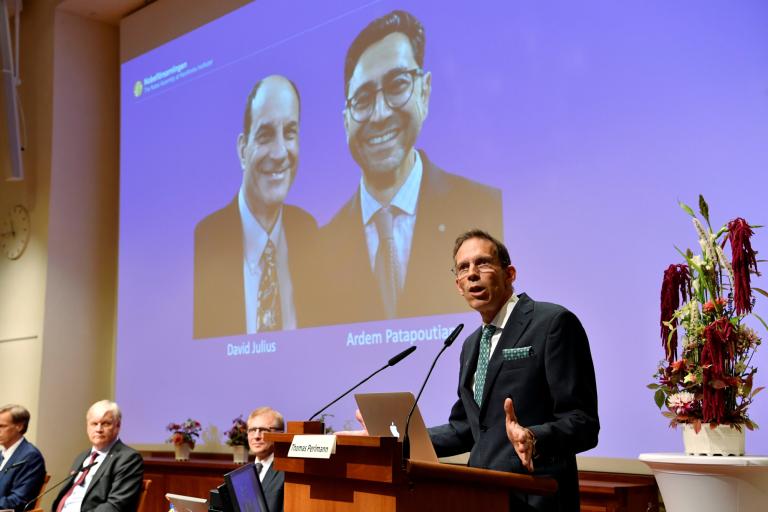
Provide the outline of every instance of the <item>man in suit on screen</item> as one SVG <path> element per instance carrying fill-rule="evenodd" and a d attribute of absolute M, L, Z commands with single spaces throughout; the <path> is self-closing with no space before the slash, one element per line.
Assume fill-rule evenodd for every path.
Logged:
<path fill-rule="evenodd" d="M 118 405 L 113 401 L 103 400 L 93 404 L 89 409 L 86 416 L 86 426 L 87 434 L 92 446 L 77 456 L 71 468 L 71 477 L 62 487 L 52 506 L 53 512 L 85 512 L 89 511 L 134 512 L 137 508 L 142 490 L 144 467 L 143 459 L 139 453 L 121 442 L 119 438 L 122 417 Z"/>
<path fill-rule="evenodd" d="M 291 329 L 311 324 L 310 315 L 315 304 L 310 289 L 315 261 L 312 256 L 317 234 L 317 223 L 305 210 L 284 203 L 296 174 L 298 164 L 300 99 L 295 85 L 285 77 L 274 75 L 257 82 L 247 99 L 242 133 L 237 137 L 237 151 L 242 171 L 242 183 L 236 197 L 225 207 L 209 215 L 198 224 L 195 231 L 194 295 L 194 337 L 199 338 Z"/>
<path fill-rule="evenodd" d="M 38 495 L 45 479 L 46 471 L 43 457 L 38 449 L 24 438 L 29 424 L 30 414 L 27 409 L 19 405 L 11 404 L 0 407 L 0 509 L 12 509 L 19 512 Z"/>
<path fill-rule="evenodd" d="M 425 29 L 414 16 L 404 11 L 394 11 L 368 24 L 348 48 L 345 64 L 345 97 L 344 122 L 349 151 L 361 170 L 359 189 L 322 231 L 324 241 L 330 244 L 333 259 L 326 267 L 342 269 L 352 279 L 336 279 L 329 288 L 338 322 L 354 322 L 462 311 L 463 305 L 444 281 L 451 264 L 447 256 L 452 244 L 452 234 L 481 223 L 498 233 L 502 232 L 501 191 L 444 171 L 433 163 L 424 151 L 415 149 L 415 144 L 427 115 L 432 87 L 432 74 L 424 68 Z"/>
<path fill-rule="evenodd" d="M 283 512 L 284 482 L 285 477 L 283 472 L 274 469 L 274 442 L 269 442 L 264 439 L 264 434 L 271 432 L 282 432 L 284 428 L 284 418 L 279 412 L 269 407 L 261 407 L 254 410 L 249 416 L 247 421 L 248 431 L 248 440 L 250 449 L 255 455 L 254 463 L 263 487 L 269 512 Z"/>
<path fill-rule="evenodd" d="M 447 424 L 429 429 L 438 456 L 448 456 L 470 451 L 469 466 L 554 477 L 559 485 L 555 496 L 517 494 L 511 497 L 513 510 L 558 511 L 579 512 L 579 488 L 575 454 L 593 448 L 597 444 L 599 428 L 595 375 L 586 333 L 575 315 L 561 306 L 533 300 L 525 294 L 515 295 L 513 285 L 516 273 L 505 246 L 486 232 L 473 229 L 457 238 L 454 250 L 456 285 L 460 294 L 472 309 L 480 313 L 482 324 L 465 341 L 461 350 L 458 395 Z"/>

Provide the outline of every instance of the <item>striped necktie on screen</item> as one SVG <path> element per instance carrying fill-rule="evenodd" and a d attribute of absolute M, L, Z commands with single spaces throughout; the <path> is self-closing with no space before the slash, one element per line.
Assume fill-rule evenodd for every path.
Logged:
<path fill-rule="evenodd" d="M 258 310 L 257 314 L 258 328 L 259 332 L 276 330 L 282 328 L 282 319 L 280 297 L 276 264 L 276 249 L 272 241 L 268 240 L 260 261 L 261 275 L 258 297 Z"/>
<path fill-rule="evenodd" d="M 397 269 L 393 231 L 393 211 L 391 205 L 380 209 L 374 216 L 379 239 L 378 249 L 376 255 L 374 268 L 386 316 L 389 319 L 396 316 L 399 283 Z"/>
<path fill-rule="evenodd" d="M 491 340 L 492 336 L 495 331 L 495 326 L 489 324 L 483 326 L 480 341 L 480 346 L 477 366 L 475 374 L 475 384 L 474 397 L 477 404 L 481 407 L 484 386 L 486 377 L 490 354 Z"/>

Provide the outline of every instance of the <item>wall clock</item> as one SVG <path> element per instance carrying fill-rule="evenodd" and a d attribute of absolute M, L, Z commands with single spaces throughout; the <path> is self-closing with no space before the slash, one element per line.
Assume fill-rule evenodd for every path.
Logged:
<path fill-rule="evenodd" d="M 27 246 L 31 234 L 30 217 L 28 210 L 24 206 L 19 204 L 12 207 L 6 215 L 0 226 L 0 249 L 7 258 L 14 260 L 20 258 Z"/>

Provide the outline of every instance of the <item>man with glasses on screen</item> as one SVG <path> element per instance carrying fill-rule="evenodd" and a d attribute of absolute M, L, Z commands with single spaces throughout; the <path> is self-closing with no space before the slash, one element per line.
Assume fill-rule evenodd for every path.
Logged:
<path fill-rule="evenodd" d="M 274 442 L 269 442 L 264 439 L 264 434 L 271 432 L 282 432 L 284 428 L 284 420 L 282 414 L 269 407 L 260 407 L 251 412 L 247 421 L 249 449 L 255 454 L 255 465 L 264 490 L 268 508 L 270 512 L 282 512 L 283 508 L 284 486 L 284 473 L 274 469 Z"/>
<path fill-rule="evenodd" d="M 448 424 L 431 428 L 430 435 L 437 454 L 442 457 L 470 452 L 469 465 L 501 471 L 548 476 L 558 481 L 558 491 L 553 497 L 513 493 L 510 510 L 520 510 L 579 512 L 579 486 L 575 454 L 596 447 L 599 428 L 595 375 L 587 336 L 577 317 L 562 306 L 533 300 L 525 294 L 515 295 L 513 284 L 517 275 L 506 247 L 487 232 L 472 229 L 456 238 L 453 252 L 456 289 L 472 309 L 480 313 L 482 325 L 466 338 L 461 351 L 458 398 L 451 411 Z"/>
<path fill-rule="evenodd" d="M 252 88 L 246 103 L 242 133 L 237 137 L 237 153 L 242 171 L 242 181 L 238 194 L 226 207 L 211 214 L 199 223 L 195 231 L 194 338 L 200 338 L 292 329 L 309 324 L 308 316 L 317 302 L 310 297 L 310 284 L 315 265 L 312 255 L 317 233 L 317 222 L 304 210 L 284 203 L 296 175 L 298 163 L 300 98 L 295 85 L 285 77 L 274 75 L 261 80 Z"/>
<path fill-rule="evenodd" d="M 502 232 L 501 194 L 498 190 L 446 172 L 431 162 L 424 151 L 414 149 L 427 114 L 432 86 L 432 74 L 424 69 L 425 35 L 423 25 L 406 11 L 393 11 L 369 24 L 355 39 L 348 50 L 345 65 L 345 95 L 344 122 L 349 150 L 362 172 L 360 187 L 322 231 L 323 238 L 331 247 L 325 252 L 333 255 L 332 268 L 341 268 L 350 279 L 337 279 L 328 289 L 338 307 L 336 321 L 352 322 L 456 312 L 463 310 L 462 303 L 444 282 L 450 262 L 446 257 L 452 244 L 451 234 L 481 223 L 496 232 Z"/>

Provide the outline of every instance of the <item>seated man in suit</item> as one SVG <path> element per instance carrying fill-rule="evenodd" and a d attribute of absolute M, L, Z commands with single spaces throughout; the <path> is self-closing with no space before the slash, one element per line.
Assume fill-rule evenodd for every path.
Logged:
<path fill-rule="evenodd" d="M 284 418 L 279 412 L 269 407 L 261 407 L 254 410 L 249 416 L 247 421 L 248 431 L 248 440 L 250 449 L 255 455 L 255 463 L 265 494 L 268 508 L 270 512 L 283 512 L 284 478 L 284 473 L 275 470 L 273 465 L 274 457 L 274 443 L 265 441 L 263 434 L 269 432 L 282 432 L 284 428 Z"/>
<path fill-rule="evenodd" d="M 141 495 L 144 470 L 143 459 L 138 452 L 122 443 L 118 438 L 121 424 L 121 413 L 117 403 L 105 399 L 93 404 L 89 409 L 86 416 L 87 435 L 93 446 L 77 456 L 71 469 L 71 478 L 62 488 L 53 504 L 52 511 L 57 512 L 116 511 L 135 512 Z"/>
<path fill-rule="evenodd" d="M 456 287 L 469 306 L 481 315 L 482 325 L 467 337 L 462 348 L 457 400 L 451 411 L 448 424 L 429 429 L 438 456 L 449 456 L 470 451 L 469 466 L 525 474 L 531 472 L 557 479 L 558 492 L 553 496 L 515 494 L 512 498 L 512 511 L 579 511 L 579 486 L 575 454 L 592 448 L 597 445 L 599 428 L 595 374 L 586 333 L 575 315 L 561 306 L 533 300 L 525 294 L 515 295 L 513 285 L 516 275 L 507 248 L 485 231 L 473 230 L 458 236 L 454 248 Z"/>
<path fill-rule="evenodd" d="M 38 495 L 43 484 L 46 472 L 44 461 L 40 451 L 24 438 L 30 419 L 30 414 L 27 409 L 19 405 L 10 404 L 0 407 L 0 509 L 12 509 L 19 512 Z"/>
<path fill-rule="evenodd" d="M 242 180 L 238 193 L 228 205 L 212 213 L 199 222 L 195 230 L 194 295 L 194 338 L 203 338 L 292 329 L 314 324 L 310 316 L 316 304 L 312 283 L 317 267 L 313 257 L 318 225 L 309 213 L 295 206 L 284 204 L 298 170 L 300 96 L 293 82 L 283 76 L 273 75 L 256 82 L 246 101 L 243 128 L 237 139 L 237 151 L 242 173 Z"/>

